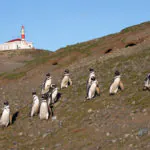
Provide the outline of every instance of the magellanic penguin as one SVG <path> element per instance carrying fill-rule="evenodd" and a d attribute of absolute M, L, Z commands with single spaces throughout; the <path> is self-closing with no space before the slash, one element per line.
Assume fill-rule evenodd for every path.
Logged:
<path fill-rule="evenodd" d="M 116 94 L 119 88 L 122 90 L 124 90 L 124 87 L 122 82 L 121 81 L 121 77 L 119 71 L 115 71 L 115 76 L 113 82 L 110 87 L 109 94 L 112 95 Z"/>
<path fill-rule="evenodd" d="M 44 119 L 48 120 L 49 116 L 49 110 L 47 101 L 47 97 L 44 95 L 42 95 L 41 103 L 40 108 L 39 116 L 41 120 Z"/>
<path fill-rule="evenodd" d="M 48 105 L 53 104 L 57 101 L 58 89 L 56 86 L 56 84 L 52 84 L 51 87 L 52 89 L 50 93 L 49 92 L 48 101 Z"/>
<path fill-rule="evenodd" d="M 91 80 L 91 86 L 90 86 L 88 91 L 88 95 L 87 99 L 91 99 L 95 97 L 96 93 L 96 89 L 98 85 L 98 82 L 95 77 L 92 77 Z"/>
<path fill-rule="evenodd" d="M 61 83 L 61 89 L 64 88 L 66 88 L 70 85 L 72 85 L 72 82 L 69 76 L 69 70 L 67 68 L 64 72 L 64 76 Z"/>
<path fill-rule="evenodd" d="M 90 87 L 92 83 L 91 77 L 92 79 L 92 77 L 96 77 L 95 74 L 94 69 L 92 68 L 89 69 L 90 72 L 89 77 L 87 81 L 86 87 L 87 93 L 87 98 L 88 96 L 88 92 Z"/>
<path fill-rule="evenodd" d="M 144 81 L 144 85 L 143 90 L 150 90 L 150 72 L 145 79 Z"/>
<path fill-rule="evenodd" d="M 9 125 L 10 121 L 10 109 L 8 101 L 6 101 L 5 103 L 4 101 L 4 106 L 2 114 L 0 121 L 0 125 L 3 126 L 7 127 Z"/>
<path fill-rule="evenodd" d="M 31 117 L 32 117 L 36 114 L 38 114 L 39 110 L 40 102 L 38 96 L 37 97 L 36 92 L 32 92 L 33 100 L 33 102 L 31 112 Z"/>
<path fill-rule="evenodd" d="M 52 76 L 51 78 L 50 73 L 47 73 L 46 76 L 46 78 L 42 85 L 42 90 L 41 94 L 44 94 L 48 92 L 51 86 L 52 82 Z"/>

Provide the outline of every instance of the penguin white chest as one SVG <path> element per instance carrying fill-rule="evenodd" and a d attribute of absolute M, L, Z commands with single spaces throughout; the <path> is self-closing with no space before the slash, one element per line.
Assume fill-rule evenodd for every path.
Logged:
<path fill-rule="evenodd" d="M 68 76 L 64 76 L 64 77 L 61 84 L 61 88 L 65 87 L 69 87 L 68 86 L 69 77 Z"/>
<path fill-rule="evenodd" d="M 96 86 L 96 82 L 93 82 L 89 90 L 89 96 L 88 96 L 90 99 L 94 97 L 95 96 L 96 88 L 97 84 Z"/>
<path fill-rule="evenodd" d="M 110 93 L 117 93 L 120 81 L 120 77 L 119 77 L 115 79 L 110 88 Z"/>
<path fill-rule="evenodd" d="M 39 109 L 39 103 L 40 105 L 39 100 L 37 96 L 35 97 L 34 98 L 31 112 L 31 118 L 34 114 L 38 113 Z"/>
<path fill-rule="evenodd" d="M 40 114 L 39 115 L 40 119 L 46 119 L 47 120 L 49 116 L 48 105 L 46 101 L 44 102 L 42 102 L 40 108 Z"/>
<path fill-rule="evenodd" d="M 2 125 L 7 126 L 8 126 L 10 117 L 10 109 L 4 109 L 3 114 L 2 112 L 1 120 L 0 120 Z"/>
<path fill-rule="evenodd" d="M 55 101 L 57 97 L 58 91 L 58 89 L 54 89 L 56 90 L 52 93 L 52 100 Z"/>
<path fill-rule="evenodd" d="M 45 84 L 45 88 L 49 88 L 51 84 L 51 79 L 48 79 Z"/>

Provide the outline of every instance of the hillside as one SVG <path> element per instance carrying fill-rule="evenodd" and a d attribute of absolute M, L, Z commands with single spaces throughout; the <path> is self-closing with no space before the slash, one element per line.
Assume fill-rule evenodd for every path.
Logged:
<path fill-rule="evenodd" d="M 81 43 L 63 48 L 55 52 L 42 57 L 35 57 L 38 59 L 31 60 L 27 60 L 27 63 L 21 67 L 1 76 L 0 98 L 1 100 L 0 107 L 2 108 L 4 100 L 8 100 L 10 104 L 12 114 L 16 114 L 13 124 L 7 128 L 0 129 L 1 134 L 0 139 L 0 150 L 7 149 L 12 150 L 19 149 L 24 150 L 28 149 L 35 150 L 39 149 L 44 150 L 118 150 L 150 150 L 150 110 L 149 91 L 143 91 L 143 81 L 150 69 L 150 22 L 142 23 L 142 24 L 127 28 L 118 33 L 104 37 Z M 41 86 L 47 72 L 51 73 L 53 78 L 53 82 L 60 86 L 62 74 L 65 68 L 70 69 L 73 86 L 66 89 L 60 90 L 61 98 L 59 102 L 57 102 L 54 109 L 57 119 L 52 121 L 51 117 L 48 121 L 40 121 L 38 115 L 31 119 L 29 115 L 32 101 L 32 97 L 31 93 L 33 89 L 37 90 L 39 96 L 40 96 Z M 84 102 L 86 91 L 86 81 L 89 73 L 88 70 L 90 67 L 94 68 L 98 79 L 101 91 L 101 95 L 90 101 Z M 114 72 L 117 68 L 121 73 L 123 82 L 125 86 L 125 90 L 114 96 L 109 96 L 108 90 L 113 77 Z M 24 75 L 18 76 L 12 76 L 21 74 L 23 71 Z"/>
<path fill-rule="evenodd" d="M 3 77 L 11 79 L 20 77 L 24 76 L 29 69 L 31 69 L 35 66 L 39 64 L 41 64 L 48 60 L 50 55 L 53 53 L 50 51 L 38 49 L 26 49 L 24 50 L 16 50 L 0 51 L 0 76 Z M 23 71 L 19 72 L 20 68 L 26 68 L 28 65 L 28 68 Z"/>

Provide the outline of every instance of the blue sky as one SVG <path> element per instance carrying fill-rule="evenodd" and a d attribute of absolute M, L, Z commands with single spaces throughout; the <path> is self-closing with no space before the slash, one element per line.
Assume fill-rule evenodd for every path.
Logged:
<path fill-rule="evenodd" d="M 36 48 L 41 48 L 55 51 L 60 48 L 77 43 L 104 36 L 113 33 L 118 32 L 122 29 L 126 27 L 150 20 L 150 0 L 100 0 L 21 0 L 4 0 L 1 1 L 0 16 L 1 19 L 0 24 L 0 43 L 2 43 L 12 39 L 20 37 L 20 31 L 21 25 L 25 25 L 26 40 L 33 42 Z"/>

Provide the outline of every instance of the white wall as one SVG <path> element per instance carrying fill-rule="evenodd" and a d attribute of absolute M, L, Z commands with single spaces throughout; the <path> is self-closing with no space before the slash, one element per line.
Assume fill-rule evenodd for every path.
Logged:
<path fill-rule="evenodd" d="M 13 41 L 15 42 L 10 42 L 2 44 L 0 44 L 0 50 L 13 50 L 16 49 L 14 50 L 19 49 L 29 49 L 33 48 L 33 46 L 32 42 L 20 41 Z"/>

